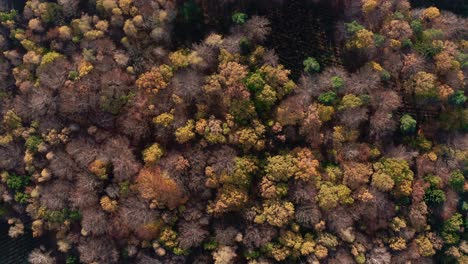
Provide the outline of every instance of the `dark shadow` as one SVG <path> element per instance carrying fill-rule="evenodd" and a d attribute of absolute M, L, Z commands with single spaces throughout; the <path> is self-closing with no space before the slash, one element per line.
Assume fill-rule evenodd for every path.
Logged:
<path fill-rule="evenodd" d="M 270 10 L 265 14 L 271 22 L 272 32 L 266 44 L 269 48 L 275 49 L 279 56 L 281 62 L 286 68 L 292 70 L 292 79 L 297 79 L 300 75 L 303 69 L 303 61 L 308 57 L 313 57 L 317 59 L 323 68 L 336 63 L 334 35 L 335 24 L 341 15 L 341 10 L 337 7 L 327 2 L 314 3 L 314 1 L 300 0 L 291 0 L 286 2 L 281 6 Z"/>
<path fill-rule="evenodd" d="M 411 4 L 413 8 L 424 7 L 435 6 L 441 9 L 453 12 L 454 13 L 461 16 L 466 17 L 468 16 L 468 1 L 464 0 L 410 0 Z"/>
<path fill-rule="evenodd" d="M 0 10 L 3 11 L 8 11 L 12 9 L 15 9 L 21 12 L 23 11 L 26 0 L 0 0 Z"/>

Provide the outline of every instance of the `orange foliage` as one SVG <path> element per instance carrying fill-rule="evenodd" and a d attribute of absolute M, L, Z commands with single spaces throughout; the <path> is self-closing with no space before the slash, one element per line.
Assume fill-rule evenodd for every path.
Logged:
<path fill-rule="evenodd" d="M 137 79 L 136 84 L 139 89 L 143 90 L 148 93 L 152 93 L 156 94 L 159 90 L 164 89 L 167 87 L 172 77 L 172 71 L 167 65 L 163 65 L 157 68 L 152 68 L 151 71 L 147 72 L 143 74 Z"/>
<path fill-rule="evenodd" d="M 187 201 L 187 199 L 183 191 L 176 181 L 170 178 L 167 174 L 167 172 L 163 171 L 158 167 L 153 167 L 149 168 L 145 168 L 141 170 L 137 178 L 137 186 L 139 191 L 141 195 L 144 199 L 153 200 L 160 207 L 166 207 L 172 210 L 179 206 Z"/>

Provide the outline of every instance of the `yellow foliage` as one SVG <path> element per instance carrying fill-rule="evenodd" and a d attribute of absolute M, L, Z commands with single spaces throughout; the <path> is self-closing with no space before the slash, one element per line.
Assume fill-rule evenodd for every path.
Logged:
<path fill-rule="evenodd" d="M 169 66 L 165 65 L 161 65 L 161 66 L 153 68 L 150 71 L 143 74 L 137 79 L 136 84 L 138 88 L 144 90 L 148 93 L 153 93 L 155 94 L 159 92 L 159 90 L 165 89 L 168 85 L 173 75 L 172 70 Z"/>
<path fill-rule="evenodd" d="M 72 35 L 72 31 L 70 27 L 66 26 L 62 26 L 58 28 L 59 33 L 59 37 L 64 40 L 67 40 L 71 39 Z"/>
<path fill-rule="evenodd" d="M 241 145 L 245 150 L 255 149 L 256 150 L 260 150 L 264 148 L 265 144 L 265 140 L 263 139 L 264 127 L 264 126 L 259 123 L 259 129 L 248 128 L 244 128 L 236 132 L 235 137 L 235 141 Z"/>
<path fill-rule="evenodd" d="M 86 75 L 91 72 L 94 68 L 94 67 L 90 62 L 86 61 L 82 61 L 78 67 L 79 78 L 80 77 L 82 77 Z"/>
<path fill-rule="evenodd" d="M 104 32 L 99 30 L 91 30 L 89 31 L 84 34 L 84 38 L 88 40 L 94 40 L 100 38 L 104 36 Z"/>
<path fill-rule="evenodd" d="M 195 137 L 195 133 L 193 132 L 195 127 L 194 126 L 194 120 L 188 120 L 185 126 L 178 128 L 175 132 L 175 134 L 177 142 L 181 143 L 185 143 L 189 141 Z"/>
<path fill-rule="evenodd" d="M 423 10 L 421 17 L 423 19 L 432 20 L 440 16 L 440 12 L 438 8 L 434 7 L 430 7 Z"/>
<path fill-rule="evenodd" d="M 390 42 L 390 47 L 394 49 L 397 49 L 401 47 L 401 43 L 400 41 L 395 39 L 391 39 Z"/>
<path fill-rule="evenodd" d="M 177 239 L 177 234 L 175 231 L 168 227 L 163 229 L 160 234 L 159 237 L 160 242 L 166 247 L 170 248 L 174 248 L 178 246 Z"/>
<path fill-rule="evenodd" d="M 316 246 L 315 251 L 314 253 L 317 258 L 319 259 L 323 259 L 327 257 L 328 255 L 328 249 L 324 246 L 319 244 L 319 245 Z"/>
<path fill-rule="evenodd" d="M 335 112 L 334 107 L 332 106 L 328 106 L 320 104 L 319 103 L 317 110 L 320 121 L 325 122 L 329 121 L 332 119 Z"/>
<path fill-rule="evenodd" d="M 402 218 L 398 217 L 394 217 L 392 221 L 390 225 L 390 226 L 394 231 L 399 232 L 401 228 L 405 228 L 406 226 L 406 221 Z"/>
<path fill-rule="evenodd" d="M 374 33 L 366 29 L 362 29 L 357 32 L 356 33 L 354 37 L 346 44 L 347 48 L 353 49 L 352 48 L 358 49 L 362 49 L 372 47 L 374 44 Z"/>
<path fill-rule="evenodd" d="M 375 172 L 372 177 L 372 180 L 371 185 L 379 190 L 385 192 L 385 191 L 389 191 L 394 188 L 395 183 L 392 178 L 388 174 L 380 172 Z"/>
<path fill-rule="evenodd" d="M 280 246 L 281 245 L 273 245 L 273 246 L 270 253 L 275 260 L 278 261 L 282 261 L 286 259 L 290 254 L 290 250 L 288 248 Z"/>
<path fill-rule="evenodd" d="M 103 210 L 107 212 L 115 212 L 117 209 L 118 205 L 117 201 L 113 200 L 112 200 L 107 196 L 103 196 L 100 200 L 100 204 Z"/>
<path fill-rule="evenodd" d="M 158 117 L 153 118 L 153 123 L 167 127 L 172 123 L 174 119 L 174 115 L 170 113 L 163 113 L 157 116 Z"/>
<path fill-rule="evenodd" d="M 174 67 L 177 68 L 182 68 L 187 67 L 190 65 L 196 65 L 202 63 L 202 58 L 198 56 L 197 52 L 193 51 L 179 50 L 175 52 L 174 52 L 169 55 L 169 59 Z"/>
<path fill-rule="evenodd" d="M 295 210 L 294 205 L 290 202 L 281 201 L 273 200 L 269 200 L 263 203 L 263 210 L 262 214 L 256 217 L 256 222 L 261 221 L 262 223 L 262 219 L 268 223 L 273 226 L 281 227 L 288 223 L 293 218 Z"/>
<path fill-rule="evenodd" d="M 109 162 L 101 159 L 96 159 L 96 160 L 90 163 L 88 167 L 89 170 L 99 178 L 103 180 L 107 179 L 108 178 L 109 168 L 110 165 Z"/>
<path fill-rule="evenodd" d="M 362 10 L 364 13 L 368 13 L 376 9 L 376 8 L 378 4 L 376 0 L 362 0 Z"/>
<path fill-rule="evenodd" d="M 406 240 L 404 238 L 400 237 L 394 237 L 389 240 L 389 244 L 390 248 L 396 251 L 400 251 L 406 249 Z"/>
<path fill-rule="evenodd" d="M 244 190 L 233 186 L 228 184 L 223 186 L 218 192 L 217 197 L 215 201 L 210 203 L 207 209 L 208 213 L 212 213 L 216 215 L 222 214 L 226 212 L 235 211 L 241 209 L 247 203 L 248 199 L 248 193 Z"/>
<path fill-rule="evenodd" d="M 433 256 L 436 252 L 431 242 L 426 236 L 422 235 L 419 236 L 419 237 L 415 239 L 418 249 L 419 252 L 422 256 L 427 257 Z"/>
<path fill-rule="evenodd" d="M 122 11 L 126 14 L 129 14 L 131 5 L 132 5 L 133 1 L 134 0 L 119 0 L 119 6 Z"/>
<path fill-rule="evenodd" d="M 138 33 L 138 29 L 137 29 L 132 21 L 133 20 L 127 19 L 124 24 L 123 31 L 124 29 L 125 34 L 129 37 L 136 37 L 137 33 Z"/>
<path fill-rule="evenodd" d="M 52 51 L 45 54 L 42 58 L 40 65 L 40 67 L 43 67 L 53 62 L 57 59 L 62 57 L 64 56 L 59 53 L 55 52 Z"/>
<path fill-rule="evenodd" d="M 223 39 L 221 35 L 212 33 L 214 34 L 211 34 L 206 38 L 204 42 L 208 45 L 213 46 L 218 46 L 222 44 L 223 43 Z"/>
<path fill-rule="evenodd" d="M 163 155 L 164 153 L 164 151 L 159 144 L 156 143 L 147 148 L 143 151 L 143 159 L 146 165 L 152 166 L 150 165 L 155 165 Z"/>

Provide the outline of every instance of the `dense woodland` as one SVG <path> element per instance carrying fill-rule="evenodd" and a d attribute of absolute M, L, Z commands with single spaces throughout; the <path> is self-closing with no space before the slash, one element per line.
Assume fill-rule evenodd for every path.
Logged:
<path fill-rule="evenodd" d="M 468 19 L 436 7 L 412 8 L 407 0 L 266 1 L 206 0 L 27 0 L 22 10 L 0 12 L 0 216 L 10 225 L 9 234 L 13 240 L 31 231 L 34 237 L 46 236 L 49 242 L 31 252 L 28 259 L 31 264 L 192 263 L 230 264 L 307 263 L 347 264 L 468 263 L 468 119 L 466 77 L 468 73 Z"/>

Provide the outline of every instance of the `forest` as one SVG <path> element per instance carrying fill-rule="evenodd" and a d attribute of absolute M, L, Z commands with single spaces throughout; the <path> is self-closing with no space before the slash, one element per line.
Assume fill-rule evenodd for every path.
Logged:
<path fill-rule="evenodd" d="M 0 263 L 63 264 L 186 264 L 271 264 L 275 263 L 342 264 L 468 264 L 468 85 L 468 7 L 465 1 L 359 0 L 30 0 L 2 2 L 0 16 Z M 3 250 L 1 245 L 22 239 L 35 241 L 25 257 Z M 1 223 L 6 226 L 7 242 L 3 241 Z"/>

